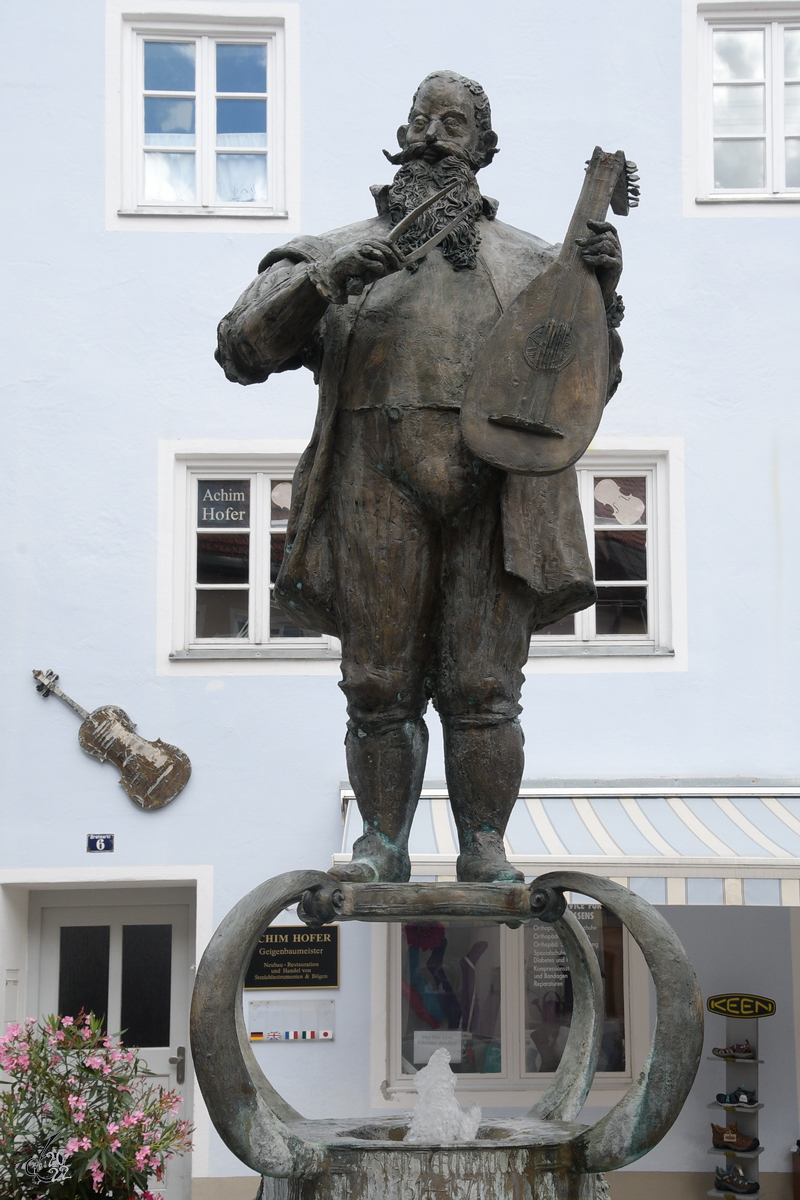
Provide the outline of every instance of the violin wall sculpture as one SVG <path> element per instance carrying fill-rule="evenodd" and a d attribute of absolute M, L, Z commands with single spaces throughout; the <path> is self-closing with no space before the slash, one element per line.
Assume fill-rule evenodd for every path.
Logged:
<path fill-rule="evenodd" d="M 52 671 L 32 671 L 38 690 L 45 698 L 54 693 L 83 718 L 78 734 L 79 743 L 85 752 L 103 762 L 110 759 L 121 771 L 120 783 L 132 801 L 140 807 L 149 810 L 162 808 L 176 797 L 186 784 L 191 774 L 191 761 L 182 750 L 159 739 L 151 742 L 135 733 L 136 727 L 125 710 L 113 705 L 104 706 L 88 713 L 57 686 L 59 676 Z"/>

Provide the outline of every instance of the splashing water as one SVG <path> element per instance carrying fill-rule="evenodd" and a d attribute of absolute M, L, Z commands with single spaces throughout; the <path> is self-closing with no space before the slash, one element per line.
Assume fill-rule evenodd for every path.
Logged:
<path fill-rule="evenodd" d="M 455 1098 L 456 1077 L 450 1067 L 450 1054 L 446 1048 L 441 1047 L 433 1053 L 427 1065 L 416 1074 L 415 1082 L 418 1098 L 411 1117 L 409 1128 L 404 1140 L 413 1143 L 448 1143 L 470 1141 L 476 1137 L 481 1117 L 481 1109 L 474 1105 L 468 1110 L 463 1110 Z"/>

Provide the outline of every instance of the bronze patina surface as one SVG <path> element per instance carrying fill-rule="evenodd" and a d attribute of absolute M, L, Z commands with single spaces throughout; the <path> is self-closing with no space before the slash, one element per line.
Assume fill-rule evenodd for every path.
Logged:
<path fill-rule="evenodd" d="M 398 169 L 391 184 L 373 189 L 378 216 L 319 236 L 302 236 L 266 254 L 257 277 L 220 324 L 217 357 L 229 379 L 245 385 L 262 382 L 274 373 L 306 366 L 319 381 L 319 408 L 314 434 L 296 472 L 284 559 L 274 596 L 298 625 L 342 638 L 342 687 L 348 700 L 347 769 L 365 826 L 350 863 L 336 872 L 346 882 L 404 881 L 409 878 L 408 836 L 423 780 L 428 737 L 423 715 L 431 699 L 442 721 L 448 790 L 459 838 L 458 879 L 467 882 L 512 882 L 522 878 L 506 858 L 502 839 L 523 775 L 523 734 L 518 720 L 523 668 L 533 631 L 594 603 L 595 593 L 573 467 L 543 476 L 505 469 L 471 451 L 462 433 L 461 408 L 477 361 L 491 378 L 496 357 L 492 332 L 523 290 L 560 259 L 557 248 L 496 219 L 497 202 L 481 194 L 476 175 L 498 152 L 488 99 L 480 85 L 448 70 L 424 79 L 398 135 L 400 153 L 389 157 Z M 571 301 L 553 327 L 536 315 L 520 344 L 530 370 L 572 367 L 575 346 L 595 364 L 574 378 L 592 378 L 601 406 L 619 382 L 621 304 L 615 290 L 623 262 L 615 230 L 604 221 L 590 220 L 569 263 L 590 303 Z M 591 337 L 565 327 L 586 309 L 594 323 Z M 525 429 L 494 426 L 504 438 L 525 439 Z M 437 192 L 442 194 L 401 231 L 402 223 Z M 439 245 L 428 245 L 453 223 Z"/>

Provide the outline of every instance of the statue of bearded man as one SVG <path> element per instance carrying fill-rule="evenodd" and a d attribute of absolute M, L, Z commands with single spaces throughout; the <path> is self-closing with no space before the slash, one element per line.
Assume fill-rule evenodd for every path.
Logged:
<path fill-rule="evenodd" d="M 404 881 L 409 878 L 408 836 L 423 782 L 428 736 L 423 716 L 431 698 L 442 722 L 449 797 L 459 838 L 458 879 L 472 883 L 522 879 L 505 855 L 503 835 L 520 787 L 524 762 L 519 700 L 530 636 L 535 630 L 594 603 L 595 595 L 573 468 L 545 478 L 506 473 L 474 456 L 460 434 L 460 405 L 476 358 L 497 320 L 516 295 L 556 257 L 553 246 L 496 220 L 497 202 L 482 196 L 475 176 L 498 152 L 488 99 L 479 84 L 447 70 L 428 75 L 415 94 L 408 123 L 398 130 L 398 170 L 391 185 L 373 188 L 378 217 L 316 237 L 301 237 L 267 254 L 256 278 L 220 325 L 217 357 L 229 379 L 246 385 L 262 381 L 275 372 L 307 366 L 319 381 L 319 409 L 314 434 L 296 472 L 285 555 L 274 596 L 301 628 L 335 634 L 342 642 L 342 688 L 348 700 L 347 767 L 364 824 L 350 863 L 332 873 L 349 882 Z M 618 296 L 622 252 L 612 226 L 593 222 L 580 244 L 584 261 L 596 271 L 609 315 L 610 396 L 619 380 Z M 470 204 L 470 213 L 425 258 L 406 265 L 402 259 Z M 392 243 L 388 233 L 421 201 L 451 182 L 456 186 Z"/>

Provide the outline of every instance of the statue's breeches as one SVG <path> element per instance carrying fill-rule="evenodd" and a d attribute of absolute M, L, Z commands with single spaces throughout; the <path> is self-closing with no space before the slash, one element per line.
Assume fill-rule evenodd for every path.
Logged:
<path fill-rule="evenodd" d="M 431 696 L 444 721 L 454 727 L 498 724 L 516 718 L 536 600 L 524 582 L 504 569 L 500 502 L 504 476 L 471 455 L 460 435 L 458 411 L 412 408 L 339 413 L 329 505 L 337 617 L 342 639 L 343 689 L 347 697 L 351 725 L 376 731 L 420 717 Z"/>

